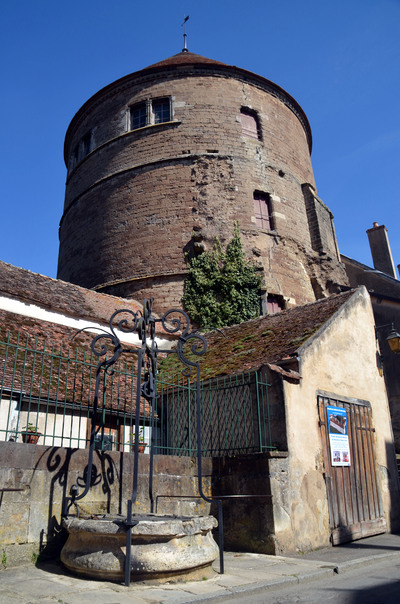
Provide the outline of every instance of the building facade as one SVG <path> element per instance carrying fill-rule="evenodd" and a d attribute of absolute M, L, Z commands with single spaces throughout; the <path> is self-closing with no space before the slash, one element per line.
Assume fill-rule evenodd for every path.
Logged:
<path fill-rule="evenodd" d="M 400 334 L 400 282 L 397 278 L 386 226 L 374 222 L 373 227 L 367 230 L 373 262 L 373 268 L 365 265 L 356 260 L 342 255 L 342 261 L 345 265 L 348 278 L 352 287 L 365 286 L 370 296 L 375 319 L 376 331 L 376 336 L 379 341 L 381 368 L 384 374 L 391 415 L 392 426 L 397 454 L 400 454 L 400 354 L 393 354 L 388 343 L 387 338 L 393 330 Z"/>
<path fill-rule="evenodd" d="M 279 86 L 251 72 L 184 51 L 175 56 L 118 80 L 98 92 L 77 112 L 68 129 L 65 142 L 65 159 L 68 170 L 64 210 L 60 225 L 60 245 L 58 278 L 105 293 L 138 299 L 153 296 L 159 301 L 158 311 L 180 304 L 187 270 L 186 255 L 211 248 L 217 235 L 223 243 L 231 239 L 235 220 L 239 224 L 246 253 L 258 263 L 263 275 L 263 295 L 273 308 L 283 308 L 306 303 L 338 291 L 347 280 L 338 252 L 332 214 L 318 197 L 311 162 L 311 130 L 306 116 L 296 101 Z"/>

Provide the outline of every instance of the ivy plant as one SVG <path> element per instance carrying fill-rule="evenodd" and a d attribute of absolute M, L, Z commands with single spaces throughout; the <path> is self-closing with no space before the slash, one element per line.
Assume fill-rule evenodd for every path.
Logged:
<path fill-rule="evenodd" d="M 198 255 L 187 258 L 189 271 L 185 283 L 183 303 L 192 321 L 205 330 L 236 324 L 256 317 L 259 313 L 260 304 L 259 291 L 261 279 L 254 264 L 244 256 L 239 227 L 236 222 L 234 229 L 233 237 L 224 251 L 218 238 L 215 241 L 213 248 Z"/>

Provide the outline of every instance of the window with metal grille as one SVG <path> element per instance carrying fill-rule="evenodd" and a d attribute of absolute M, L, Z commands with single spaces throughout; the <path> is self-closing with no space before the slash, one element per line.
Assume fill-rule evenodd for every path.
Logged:
<path fill-rule="evenodd" d="M 256 223 L 258 227 L 264 230 L 273 230 L 273 226 L 272 222 L 270 198 L 268 194 L 256 191 L 254 193 L 254 208 Z"/>
<path fill-rule="evenodd" d="M 169 99 L 160 99 L 159 100 L 155 100 L 152 104 L 154 119 L 154 123 L 156 124 L 170 121 L 170 104 Z"/>
<path fill-rule="evenodd" d="M 242 134 L 249 137 L 261 140 L 261 132 L 258 119 L 256 112 L 246 108 L 242 108 L 240 113 L 242 130 Z"/>
<path fill-rule="evenodd" d="M 169 98 L 162 98 L 143 102 L 135 105 L 130 108 L 130 129 L 133 130 L 147 126 L 171 121 L 171 104 Z"/>
<path fill-rule="evenodd" d="M 146 126 L 147 122 L 147 112 L 146 103 L 140 103 L 140 104 L 133 106 L 130 111 L 131 121 L 131 130 L 137 129 Z"/>

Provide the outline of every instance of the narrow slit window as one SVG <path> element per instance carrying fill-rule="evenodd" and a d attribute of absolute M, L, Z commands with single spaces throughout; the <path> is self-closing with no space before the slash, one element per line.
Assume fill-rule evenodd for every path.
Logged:
<path fill-rule="evenodd" d="M 84 157 L 90 153 L 91 149 L 91 143 L 92 139 L 91 132 L 90 130 L 82 139 L 82 157 Z"/>
<path fill-rule="evenodd" d="M 255 191 L 254 194 L 254 210 L 256 222 L 257 226 L 262 229 L 269 231 L 273 230 L 273 227 L 271 213 L 271 207 L 269 195 L 264 193 L 259 192 Z"/>
<path fill-rule="evenodd" d="M 71 168 L 73 168 L 78 164 L 79 160 L 79 142 L 75 147 L 72 154 L 71 161 Z"/>
<path fill-rule="evenodd" d="M 249 137 L 256 139 L 261 140 L 260 129 L 257 115 L 254 111 L 244 108 L 242 108 L 240 113 L 242 130 L 242 134 Z"/>

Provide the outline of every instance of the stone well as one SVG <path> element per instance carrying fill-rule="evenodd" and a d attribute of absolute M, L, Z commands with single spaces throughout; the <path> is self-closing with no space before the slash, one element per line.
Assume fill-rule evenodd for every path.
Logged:
<path fill-rule="evenodd" d="M 161 516 L 154 514 L 140 516 L 135 514 L 134 519 L 139 521 L 132 529 L 131 562 L 131 580 L 169 580 L 190 580 L 198 578 L 208 577 L 213 574 L 212 563 L 218 556 L 219 550 L 212 536 L 212 530 L 218 523 L 213 516 L 191 517 Z M 68 569 L 75 573 L 92 578 L 123 581 L 126 549 L 126 528 L 124 524 L 125 517 L 105 515 L 91 519 L 68 517 L 63 520 L 63 526 L 70 533 L 61 553 L 61 560 Z"/>

